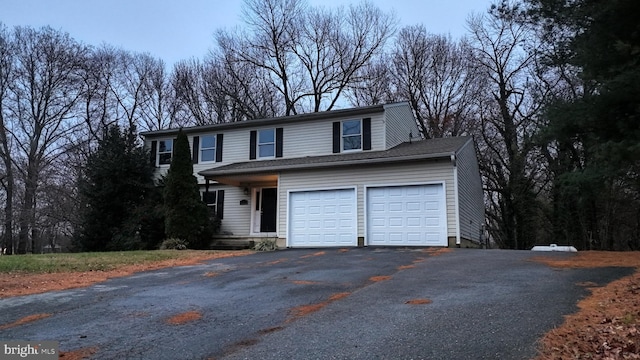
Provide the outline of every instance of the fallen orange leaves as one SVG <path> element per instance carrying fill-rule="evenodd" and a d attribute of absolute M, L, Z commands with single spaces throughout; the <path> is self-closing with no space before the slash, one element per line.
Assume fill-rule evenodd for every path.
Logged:
<path fill-rule="evenodd" d="M 590 287 L 592 294 L 578 303 L 579 312 L 565 317 L 564 323 L 559 327 L 550 331 L 540 340 L 538 360 L 561 359 L 640 359 L 640 257 L 638 252 L 602 252 L 588 251 L 561 258 L 553 256 L 539 256 L 532 259 L 555 267 L 577 268 L 582 267 L 604 267 L 617 266 L 638 268 L 634 274 L 615 281 L 603 287 L 592 287 L 597 284 L 588 282 L 577 285 Z"/>
<path fill-rule="evenodd" d="M 51 316 L 51 314 L 47 313 L 39 313 L 41 314 L 36 314 L 27 316 L 8 324 L 0 325 L 0 330 L 4 330 L 6 329 L 11 328 L 27 323 L 33 322 L 42 319 L 47 318 Z"/>

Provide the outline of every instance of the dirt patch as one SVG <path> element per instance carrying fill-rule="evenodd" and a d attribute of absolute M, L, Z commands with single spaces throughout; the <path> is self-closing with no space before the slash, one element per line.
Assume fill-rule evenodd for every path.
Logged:
<path fill-rule="evenodd" d="M 453 250 L 449 248 L 427 248 L 422 251 L 432 256 L 438 256 L 442 254 L 451 252 Z"/>
<path fill-rule="evenodd" d="M 311 254 L 306 255 L 299 257 L 302 259 L 313 257 L 326 255 L 326 253 L 325 251 L 322 251 Z"/>
<path fill-rule="evenodd" d="M 389 280 L 391 279 L 391 276 L 374 276 L 369 278 L 370 281 L 377 282 Z"/>
<path fill-rule="evenodd" d="M 270 262 L 268 262 L 267 265 L 274 265 L 287 261 L 287 259 L 282 258 L 284 259 L 280 259 Z"/>
<path fill-rule="evenodd" d="M 333 302 L 345 298 L 351 294 L 348 292 L 343 292 L 341 293 L 337 293 L 330 296 L 326 301 L 319 303 L 299 306 L 292 309 L 291 312 L 291 317 L 286 322 L 290 322 L 297 318 L 302 317 L 318 311 Z"/>
<path fill-rule="evenodd" d="M 396 268 L 399 270 L 403 270 L 413 268 L 415 268 L 415 265 L 403 265 Z"/>
<path fill-rule="evenodd" d="M 215 277 L 220 275 L 220 273 L 216 272 L 208 272 L 204 273 L 204 276 L 207 277 Z"/>
<path fill-rule="evenodd" d="M 593 252 L 589 251 L 560 258 L 552 256 L 537 256 L 533 260 L 560 268 L 609 267 L 613 266 L 624 267 L 637 267 L 635 273 L 602 287 L 595 287 L 595 283 L 587 282 L 577 284 L 589 288 L 593 294 L 578 303 L 579 312 L 565 317 L 564 323 L 559 327 L 547 333 L 539 342 L 539 353 L 537 360 L 574 358 L 587 359 L 640 359 L 640 253 L 636 252 L 615 253 L 611 252 Z"/>
<path fill-rule="evenodd" d="M 222 258 L 247 255 L 254 252 L 242 251 L 235 252 L 196 255 L 187 259 L 172 259 L 145 264 L 125 266 L 116 270 L 104 271 L 74 272 L 58 273 L 36 274 L 0 274 L 1 278 L 0 285 L 0 298 L 5 298 L 15 296 L 28 295 L 53 291 L 85 287 L 114 278 L 128 276 L 134 273 L 170 267 L 194 265 L 202 263 L 203 261 Z"/>
<path fill-rule="evenodd" d="M 65 352 L 60 350 L 59 357 L 60 359 L 69 360 L 77 360 L 88 359 L 99 350 L 97 347 L 89 347 L 87 348 L 83 348 L 75 350 Z"/>
<path fill-rule="evenodd" d="M 50 317 L 53 314 L 45 313 L 39 313 L 41 314 L 36 314 L 27 316 L 8 324 L 0 325 L 0 330 L 3 330 L 11 328 L 42 319 Z"/>
<path fill-rule="evenodd" d="M 202 314 L 200 312 L 196 311 L 189 311 L 187 312 L 181 313 L 168 318 L 166 322 L 172 325 L 179 325 L 199 320 L 202 318 Z"/>
<path fill-rule="evenodd" d="M 316 281 L 298 280 L 294 280 L 291 282 L 297 285 L 315 285 L 321 283 Z"/>
<path fill-rule="evenodd" d="M 532 261 L 540 262 L 553 267 L 562 268 L 582 268 L 605 267 L 640 267 L 640 252 L 618 252 L 596 251 L 585 251 L 574 254 L 567 254 L 561 257 L 553 256 L 558 254 L 550 255 L 546 256 L 542 255 L 531 258 Z"/>
<path fill-rule="evenodd" d="M 336 301 L 344 298 L 350 295 L 352 293 L 346 292 L 341 292 L 343 293 L 338 293 L 334 294 L 329 297 L 329 301 Z"/>
<path fill-rule="evenodd" d="M 405 302 L 405 304 L 416 305 L 432 304 L 432 300 L 428 299 L 413 299 Z"/>
<path fill-rule="evenodd" d="M 346 248 L 342 248 L 338 250 L 340 254 L 341 253 L 345 253 L 350 251 L 350 250 Z"/>

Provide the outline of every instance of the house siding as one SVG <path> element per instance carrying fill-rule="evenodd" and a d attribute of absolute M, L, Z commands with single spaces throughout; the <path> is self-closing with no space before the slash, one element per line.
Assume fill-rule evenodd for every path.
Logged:
<path fill-rule="evenodd" d="M 287 197 L 289 191 L 316 190 L 346 188 L 356 187 L 357 205 L 358 237 L 366 237 L 365 222 L 365 187 L 437 183 L 444 183 L 446 196 L 447 228 L 447 237 L 455 237 L 456 233 L 453 168 L 449 160 L 440 160 L 436 162 L 428 162 L 422 161 L 397 165 L 391 164 L 379 166 L 342 168 L 329 170 L 312 170 L 280 174 L 279 187 L 279 211 L 278 215 L 279 229 L 279 237 L 286 238 L 287 234 Z"/>
<path fill-rule="evenodd" d="M 251 214 L 250 195 L 245 195 L 242 188 L 223 185 L 216 185 L 209 188 L 210 191 L 219 190 L 224 190 L 224 215 L 221 221 L 221 226 L 220 233 L 224 235 L 249 236 L 250 227 L 250 218 Z M 247 200 L 247 205 L 240 205 L 241 200 Z M 205 187 L 201 187 L 201 192 L 205 192 Z"/>
<path fill-rule="evenodd" d="M 458 175 L 458 188 L 460 231 L 460 238 L 480 242 L 480 238 L 481 228 L 484 223 L 484 217 L 485 211 L 482 184 L 473 140 L 469 140 L 456 154 L 456 160 Z"/>
<path fill-rule="evenodd" d="M 413 114 L 409 106 L 405 103 L 386 105 L 385 108 L 385 142 L 386 149 L 391 148 L 401 143 L 409 141 L 409 134 L 412 133 L 414 141 L 421 140 L 420 132 Z M 407 121 L 407 119 L 411 119 L 413 121 Z"/>
<path fill-rule="evenodd" d="M 324 119 L 313 121 L 302 121 L 298 123 L 289 123 L 285 125 L 264 126 L 236 129 L 227 129 L 220 133 L 224 134 L 222 162 L 209 162 L 193 164 L 194 174 L 201 185 L 205 183 L 204 177 L 196 174 L 201 171 L 233 163 L 249 161 L 250 143 L 250 131 L 283 127 L 283 158 L 296 158 L 310 156 L 328 155 L 332 154 L 332 122 L 337 121 L 360 119 L 365 117 L 345 117 L 343 118 L 332 118 L 331 121 Z M 384 113 L 380 113 L 367 116 L 371 118 L 371 151 L 385 150 L 384 133 Z M 207 131 L 207 132 L 188 134 L 189 148 L 193 150 L 193 136 L 217 135 L 217 132 Z M 163 165 L 156 168 L 155 177 L 157 180 L 167 172 L 169 165 Z M 149 150 L 152 140 L 172 138 L 167 136 L 161 137 L 147 137 L 144 142 Z M 257 159 L 251 161 L 261 161 Z"/>

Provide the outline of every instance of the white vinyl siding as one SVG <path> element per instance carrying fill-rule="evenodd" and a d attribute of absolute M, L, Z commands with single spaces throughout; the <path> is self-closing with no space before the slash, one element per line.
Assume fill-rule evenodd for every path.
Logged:
<path fill-rule="evenodd" d="M 282 204 L 287 202 L 287 191 L 305 190 L 317 188 L 319 184 L 327 188 L 343 188 L 356 186 L 358 234 L 359 238 L 365 236 L 365 187 L 437 183 L 444 183 L 446 198 L 447 224 L 447 237 L 454 237 L 456 233 L 453 176 L 453 168 L 450 161 L 444 159 L 437 162 L 421 161 L 413 163 L 393 164 L 388 164 L 377 166 L 362 167 L 358 166 L 345 168 L 300 171 L 293 173 L 284 172 L 280 174 L 279 187 L 279 202 Z M 287 206 L 279 208 L 279 237 L 286 237 Z"/>
<path fill-rule="evenodd" d="M 385 137 L 386 141 L 385 145 L 387 149 L 394 147 L 399 144 L 410 141 L 409 134 L 413 135 L 412 141 L 417 141 L 422 139 L 416 120 L 408 104 L 404 103 L 385 105 Z"/>
<path fill-rule="evenodd" d="M 225 190 L 224 199 L 223 219 L 221 221 L 221 233 L 238 236 L 249 236 L 249 228 L 251 212 L 250 196 L 244 194 L 243 189 L 237 187 L 222 185 L 216 185 L 209 188 L 210 191 Z M 239 205 L 241 200 L 248 200 L 248 205 Z M 205 187 L 201 187 L 200 190 L 203 194 L 205 191 Z"/>
<path fill-rule="evenodd" d="M 480 241 L 480 232 L 481 228 L 484 223 L 484 198 L 481 179 L 476 156 L 474 145 L 472 140 L 471 140 L 461 148 L 457 154 L 456 158 L 456 162 L 458 170 L 458 196 L 459 202 L 460 234 L 461 238 L 476 241 Z"/>
<path fill-rule="evenodd" d="M 268 126 L 246 127 L 235 129 L 226 129 L 222 131 L 215 131 L 215 133 L 222 133 L 224 136 L 222 161 L 220 162 L 194 164 L 194 174 L 197 178 L 199 184 L 205 184 L 204 178 L 196 174 L 201 171 L 238 162 L 244 162 L 249 161 L 250 131 L 259 131 L 264 129 L 283 128 L 283 158 L 297 158 L 301 157 L 329 155 L 333 154 L 332 141 L 333 132 L 332 125 L 334 121 L 354 120 L 354 116 L 340 117 L 287 123 Z M 384 112 L 361 115 L 360 119 L 367 117 L 371 117 L 371 151 L 385 150 L 385 127 Z M 200 133 L 196 132 L 188 132 L 190 150 L 193 145 L 193 136 L 199 136 L 210 135 L 213 131 L 209 129 Z M 168 165 L 156 169 L 156 180 L 166 173 Z M 148 149 L 152 140 L 166 139 L 168 137 L 155 137 L 149 136 L 145 140 Z"/>

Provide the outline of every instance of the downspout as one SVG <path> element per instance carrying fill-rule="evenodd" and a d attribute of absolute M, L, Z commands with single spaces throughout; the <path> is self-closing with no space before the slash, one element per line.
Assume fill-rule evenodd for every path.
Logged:
<path fill-rule="evenodd" d="M 458 171 L 456 159 L 456 155 L 452 153 L 450 157 L 453 166 L 454 196 L 455 219 L 456 225 L 456 245 L 459 247 L 461 244 L 461 230 L 459 206 L 459 200 L 458 177 Z"/>

